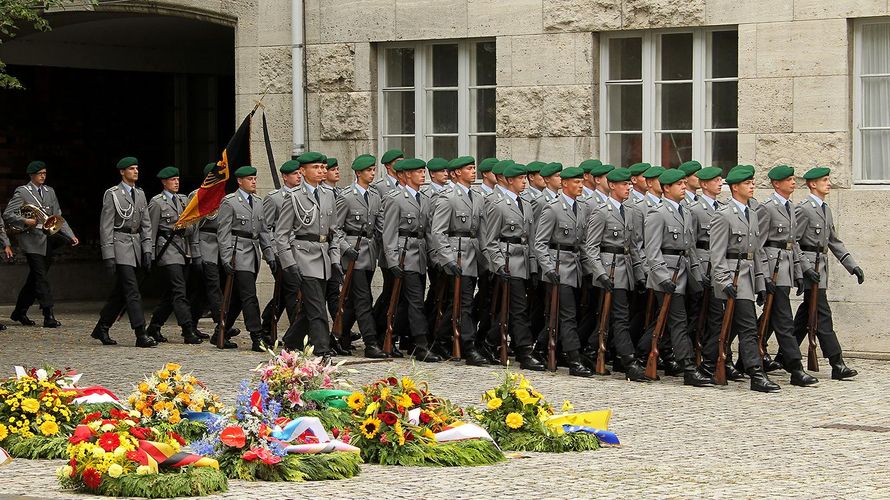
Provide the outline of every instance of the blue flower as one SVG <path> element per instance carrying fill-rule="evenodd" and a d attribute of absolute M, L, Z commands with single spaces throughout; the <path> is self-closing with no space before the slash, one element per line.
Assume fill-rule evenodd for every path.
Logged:
<path fill-rule="evenodd" d="M 278 442 L 270 442 L 270 450 L 274 455 L 278 456 L 283 457 L 287 455 L 286 446 Z"/>
<path fill-rule="evenodd" d="M 202 455 L 206 456 L 214 454 L 216 447 L 215 445 L 216 439 L 215 437 L 208 437 L 198 441 L 191 442 L 190 447 L 195 454 Z"/>

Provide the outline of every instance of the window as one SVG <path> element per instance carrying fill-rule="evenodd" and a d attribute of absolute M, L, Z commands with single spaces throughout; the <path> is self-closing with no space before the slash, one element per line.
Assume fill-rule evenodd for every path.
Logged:
<path fill-rule="evenodd" d="M 624 166 L 643 161 L 671 168 L 691 159 L 727 169 L 737 163 L 738 31 L 714 30 L 694 30 L 690 31 L 658 31 L 642 33 L 620 33 L 605 35 L 601 43 L 601 157 L 612 164 Z"/>
<path fill-rule="evenodd" d="M 855 180 L 860 183 L 890 183 L 890 21 L 886 20 L 871 20 L 857 23 L 855 29 L 854 73 L 854 172 Z"/>
<path fill-rule="evenodd" d="M 380 129 L 381 150 L 401 148 L 407 156 L 427 159 L 438 156 L 449 159 L 462 155 L 472 155 L 478 159 L 495 156 L 496 114 L 495 102 L 496 82 L 496 63 L 495 40 L 461 40 L 382 45 L 378 50 Z"/>

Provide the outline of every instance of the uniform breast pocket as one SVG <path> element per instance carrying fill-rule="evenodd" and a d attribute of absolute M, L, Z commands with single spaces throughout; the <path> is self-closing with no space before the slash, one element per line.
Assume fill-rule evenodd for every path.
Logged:
<path fill-rule="evenodd" d="M 461 227 L 468 226 L 470 222 L 470 214 L 464 211 L 455 211 L 455 217 L 457 224 Z"/>
<path fill-rule="evenodd" d="M 360 225 L 364 222 L 365 215 L 364 211 L 360 210 L 351 210 L 349 215 L 349 219 L 355 223 Z"/>
<path fill-rule="evenodd" d="M 781 235 L 785 235 L 789 230 L 789 228 L 783 223 L 777 223 L 779 224 L 774 224 L 772 227 L 772 231 Z"/>
<path fill-rule="evenodd" d="M 164 222 L 169 223 L 172 221 L 173 214 L 171 212 L 167 211 L 162 211 L 160 215 L 160 220 Z"/>
<path fill-rule="evenodd" d="M 248 217 L 242 216 L 237 216 L 237 225 L 242 226 L 246 226 L 248 222 Z"/>
<path fill-rule="evenodd" d="M 668 225 L 665 230 L 667 234 L 665 235 L 675 241 L 680 239 L 682 228 L 679 226 L 675 226 Z"/>
<path fill-rule="evenodd" d="M 416 223 L 418 219 L 416 214 L 412 212 L 409 212 L 402 215 L 402 226 L 405 226 L 409 228 L 413 228 Z"/>
<path fill-rule="evenodd" d="M 562 237 L 562 239 L 569 239 L 574 238 L 575 228 L 569 224 L 561 223 L 558 226 L 558 235 Z"/>
<path fill-rule="evenodd" d="M 618 238 L 622 235 L 624 228 L 618 225 L 608 226 L 607 231 L 611 236 L 613 238 Z"/>
<path fill-rule="evenodd" d="M 817 237 L 821 236 L 822 232 L 823 232 L 823 228 L 821 224 L 815 224 L 810 226 L 813 232 Z"/>
<path fill-rule="evenodd" d="M 514 234 L 521 229 L 520 221 L 512 218 L 508 218 L 504 220 L 505 226 L 505 231 L 510 235 Z"/>
<path fill-rule="evenodd" d="M 731 233 L 730 243 L 734 242 L 737 243 L 741 243 L 745 237 L 746 236 L 746 232 L 741 230 L 732 230 Z"/>

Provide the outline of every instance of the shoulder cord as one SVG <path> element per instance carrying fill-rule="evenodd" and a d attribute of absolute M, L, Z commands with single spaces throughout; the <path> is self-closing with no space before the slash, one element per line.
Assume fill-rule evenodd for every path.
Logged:
<path fill-rule="evenodd" d="M 114 206 L 118 215 L 122 220 L 121 225 L 115 225 L 114 228 L 118 229 L 124 226 L 124 223 L 128 221 L 132 216 L 135 210 L 135 203 L 129 207 L 129 211 L 125 211 L 122 207 L 114 191 L 111 192 Z"/>
<path fill-rule="evenodd" d="M 290 197 L 292 205 L 294 209 L 295 213 L 302 224 L 306 226 L 313 224 L 315 222 L 317 215 L 317 206 L 313 206 L 307 210 L 292 192 Z M 303 214 L 305 214 L 306 218 L 305 220 L 301 219 L 300 217 L 301 209 Z M 300 209 L 299 211 L 297 208 L 298 204 Z"/>

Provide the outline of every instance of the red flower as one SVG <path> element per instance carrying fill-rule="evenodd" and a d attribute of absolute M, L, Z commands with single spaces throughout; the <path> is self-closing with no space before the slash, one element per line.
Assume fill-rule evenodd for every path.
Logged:
<path fill-rule="evenodd" d="M 406 431 L 405 434 L 405 438 L 406 442 L 409 442 L 413 440 L 414 438 L 413 433 L 409 431 Z"/>
<path fill-rule="evenodd" d="M 114 408 L 110 410 L 110 414 L 113 418 L 117 419 L 122 420 L 129 418 L 129 414 L 127 412 Z"/>
<path fill-rule="evenodd" d="M 386 379 L 388 384 L 392 386 L 397 386 L 398 384 L 398 380 L 394 377 L 390 377 Z"/>
<path fill-rule="evenodd" d="M 220 436 L 220 440 L 226 445 L 235 448 L 243 448 L 246 443 L 246 437 L 242 428 L 235 426 L 229 426 L 223 430 Z"/>
<path fill-rule="evenodd" d="M 168 436 L 172 438 L 178 442 L 181 446 L 185 446 L 186 445 L 186 441 L 177 433 L 173 431 L 168 431 Z"/>
<path fill-rule="evenodd" d="M 143 427 L 133 427 L 128 430 L 132 436 L 138 439 L 143 440 L 148 439 L 151 434 L 151 429 Z"/>
<path fill-rule="evenodd" d="M 87 488 L 93 490 L 97 489 L 101 483 L 101 474 L 96 470 L 92 468 L 87 468 L 83 471 L 82 478 L 84 483 Z"/>
<path fill-rule="evenodd" d="M 111 452 L 117 448 L 120 444 L 120 438 L 116 433 L 108 432 L 101 435 L 98 441 L 98 445 L 107 452 Z"/>
<path fill-rule="evenodd" d="M 413 392 L 409 395 L 414 405 L 418 405 L 420 404 L 422 400 L 419 394 Z"/>
<path fill-rule="evenodd" d="M 76 459 L 72 458 L 69 461 L 68 465 L 73 469 L 76 469 L 77 463 Z"/>
<path fill-rule="evenodd" d="M 130 451 L 126 452 L 126 458 L 134 462 L 140 462 L 141 457 L 139 452 L 138 450 L 136 451 Z"/>
<path fill-rule="evenodd" d="M 77 444 L 91 439 L 93 435 L 92 430 L 88 426 L 84 425 L 78 425 L 75 430 L 71 437 L 69 438 L 69 442 L 73 444 Z"/>
<path fill-rule="evenodd" d="M 394 414 L 389 412 L 385 412 L 380 415 L 382 421 L 386 424 L 391 426 L 395 424 L 398 420 L 398 417 Z"/>
<path fill-rule="evenodd" d="M 101 417 L 101 412 L 94 412 L 85 416 L 81 423 L 86 424 Z"/>
<path fill-rule="evenodd" d="M 263 413 L 262 396 L 258 391 L 254 391 L 250 399 L 251 404 L 251 408 Z"/>
<path fill-rule="evenodd" d="M 241 458 L 247 461 L 252 461 L 258 459 L 262 460 L 265 464 L 272 465 L 279 463 L 282 457 L 272 454 L 270 450 L 265 448 L 254 448 L 244 453 Z"/>
<path fill-rule="evenodd" d="M 331 433 L 334 439 L 337 439 L 340 434 L 340 429 L 336 427 L 332 427 L 331 429 Z"/>
<path fill-rule="evenodd" d="M 421 422 L 425 424 L 430 422 L 431 418 L 428 413 L 425 412 L 427 411 L 422 411 L 419 417 Z"/>

